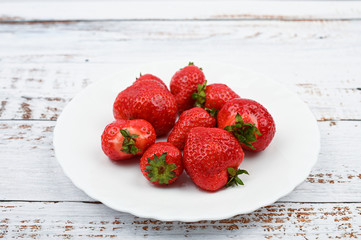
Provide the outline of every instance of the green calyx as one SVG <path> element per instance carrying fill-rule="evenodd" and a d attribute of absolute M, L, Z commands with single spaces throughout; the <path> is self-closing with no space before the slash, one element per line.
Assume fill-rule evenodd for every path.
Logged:
<path fill-rule="evenodd" d="M 197 89 L 197 91 L 192 94 L 192 97 L 195 101 L 196 99 L 194 106 L 198 107 L 202 107 L 203 109 L 206 99 L 206 93 L 205 93 L 207 81 L 206 81 L 202 84 L 198 84 Z"/>
<path fill-rule="evenodd" d="M 120 132 L 124 138 L 121 151 L 127 153 L 127 154 L 131 154 L 135 155 L 141 150 L 136 147 L 135 144 L 136 140 L 135 140 L 139 135 L 134 134 L 130 134 L 128 130 L 126 129 L 120 129 Z"/>
<path fill-rule="evenodd" d="M 194 67 L 194 62 L 189 62 L 188 65 L 189 66 L 193 65 Z M 202 71 L 204 70 L 202 68 L 198 68 Z M 178 69 L 180 70 L 184 69 L 182 68 Z"/>
<path fill-rule="evenodd" d="M 159 184 L 169 184 L 169 181 L 174 179 L 177 176 L 174 171 L 177 167 L 176 163 L 167 164 L 166 159 L 165 161 L 167 153 L 162 153 L 160 157 L 158 157 L 155 153 L 154 156 L 154 160 L 153 160 L 149 158 L 147 159 L 149 164 L 146 168 L 145 172 L 148 172 L 147 177 L 150 177 L 149 181 L 154 182 L 158 181 Z"/>
<path fill-rule="evenodd" d="M 227 167 L 228 176 L 229 174 L 229 179 L 226 185 L 226 187 L 228 187 L 234 185 L 238 186 L 239 185 L 244 185 L 243 181 L 238 177 L 238 175 L 245 174 L 249 175 L 249 174 L 246 170 L 240 169 L 236 170 L 235 168 L 229 167 L 228 169 Z"/>
<path fill-rule="evenodd" d="M 194 106 L 203 108 L 213 117 L 217 117 L 218 112 L 219 111 L 214 108 L 211 109 L 207 108 L 204 107 L 206 99 L 206 95 L 205 91 L 206 89 L 207 81 L 206 81 L 202 84 L 198 84 L 197 89 L 197 91 L 192 94 L 192 97 L 195 101 L 196 99 Z"/>
<path fill-rule="evenodd" d="M 256 126 L 255 123 L 244 123 L 242 117 L 238 112 L 235 118 L 235 125 L 228 125 L 223 129 L 233 133 L 240 143 L 242 143 L 254 150 L 255 149 L 251 143 L 256 141 L 257 139 L 256 134 L 258 135 L 262 135 L 259 130 Z"/>
<path fill-rule="evenodd" d="M 218 114 L 219 111 L 217 110 L 215 110 L 215 108 L 210 109 L 208 108 L 204 108 L 211 116 L 216 118 Z"/>

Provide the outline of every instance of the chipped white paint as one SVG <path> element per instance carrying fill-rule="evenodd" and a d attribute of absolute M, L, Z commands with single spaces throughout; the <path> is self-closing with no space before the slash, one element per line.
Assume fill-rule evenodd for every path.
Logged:
<path fill-rule="evenodd" d="M 361 218 L 361 205 L 340 203 L 336 206 L 329 203 L 319 204 L 297 203 L 278 203 L 258 210 L 252 213 L 234 217 L 230 219 L 215 221 L 202 221 L 194 223 L 178 222 L 165 222 L 134 217 L 128 214 L 114 211 L 100 204 L 69 202 L 64 203 L 42 202 L 33 202 L 29 203 L 23 202 L 1 202 L 0 207 L 0 236 L 6 239 L 13 237 L 28 239 L 89 239 L 93 238 L 106 239 L 140 239 L 146 237 L 152 239 L 182 239 L 186 237 L 196 239 L 244 238 L 249 239 L 344 239 L 360 237 L 359 233 Z"/>
<path fill-rule="evenodd" d="M 222 22 L 166 22 L 154 23 L 148 22 L 112 22 L 70 23 L 20 25 L 6 24 L 1 25 L 0 40 L 0 84 L 5 108 L 0 117 L 4 119 L 19 119 L 26 118 L 55 120 L 64 105 L 78 92 L 90 83 L 101 79 L 119 69 L 134 64 L 171 59 L 183 59 L 185 63 L 189 60 L 204 59 L 221 60 L 263 73 L 284 84 L 299 94 L 302 99 L 307 102 L 318 119 L 361 119 L 361 101 L 360 81 L 361 70 L 359 58 L 361 54 L 361 24 L 357 21 L 313 22 L 238 21 Z M 26 108 L 33 110 L 31 117 L 26 114 Z"/>
<path fill-rule="evenodd" d="M 321 239 L 356 238 L 361 236 L 361 167 L 359 163 L 361 156 L 361 64 L 361 2 L 356 1 L 328 2 L 275 2 L 203 1 L 167 1 L 148 2 L 135 1 L 103 2 L 8 1 L 0 3 L 0 202 L 0 238 L 46 239 L 135 238 L 191 238 L 218 239 L 228 237 L 254 239 Z M 165 222 L 137 218 L 129 214 L 113 211 L 100 204 L 94 204 L 93 200 L 77 189 L 63 173 L 56 161 L 51 144 L 53 127 L 58 116 L 67 102 L 86 86 L 121 68 L 151 61 L 169 60 L 180 60 L 214 59 L 252 69 L 267 75 L 292 89 L 308 104 L 318 120 L 322 139 L 319 160 L 306 181 L 277 203 L 252 213 L 221 221 L 207 221 L 195 223 Z M 152 6 L 157 11 L 149 11 Z M 57 203 L 43 201 L 62 201 Z"/>

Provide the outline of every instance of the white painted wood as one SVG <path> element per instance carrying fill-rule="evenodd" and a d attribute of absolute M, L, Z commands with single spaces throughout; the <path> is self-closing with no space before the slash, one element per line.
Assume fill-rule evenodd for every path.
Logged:
<path fill-rule="evenodd" d="M 328 2 L 275 2 L 199 1 L 165 1 L 147 2 L 135 1 L 108 2 L 98 1 L 38 2 L 30 1 L 18 2 L 0 2 L 0 200 L 19 200 L 24 202 L 0 202 L 0 238 L 49 239 L 91 239 L 175 238 L 216 239 L 224 238 L 271 239 L 344 239 L 361 237 L 361 164 L 361 138 L 361 61 L 361 3 L 356 1 Z M 137 218 L 128 214 L 113 211 L 100 204 L 78 202 L 94 201 L 72 185 L 57 163 L 52 148 L 52 131 L 57 117 L 67 102 L 90 83 L 98 80 L 120 68 L 152 61 L 180 60 L 184 61 L 204 59 L 234 64 L 261 72 L 288 86 L 307 102 L 319 121 L 322 140 L 319 160 L 306 181 L 277 203 L 250 214 L 226 220 L 193 223 L 163 222 Z M 54 203 L 28 201 L 76 201 Z"/>
<path fill-rule="evenodd" d="M 324 19 L 347 18 L 361 18 L 361 4 L 357 1 L 302 1 L 286 2 L 280 1 L 181 1 L 176 1 L 90 1 L 70 2 L 56 1 L 48 2 L 42 1 L 38 2 L 34 1 L 20 2 L 2 2 L 0 6 L 0 16 L 5 20 L 54 20 L 123 19 L 275 19 L 279 20 L 300 19 Z"/>
<path fill-rule="evenodd" d="M 28 91 L 20 89 L 12 90 L 0 90 L 1 98 L 0 119 L 10 120 L 29 119 L 52 120 L 56 120 L 65 106 L 75 94 L 74 89 L 68 89 L 52 90 L 40 90 Z M 307 84 L 300 83 L 293 88 L 306 103 L 307 103 L 317 119 L 321 121 L 328 120 L 351 119 L 361 119 L 361 103 L 357 100 L 361 98 L 361 91 L 355 88 L 349 89 L 342 88 L 330 89 L 324 88 L 317 85 Z M 88 80 L 73 84 L 83 86 L 84 82 L 90 82 Z M 20 80 L 28 81 L 26 78 Z M 63 84 L 68 82 L 64 81 Z"/>
<path fill-rule="evenodd" d="M 309 21 L 283 22 L 262 20 L 258 21 L 229 21 L 113 21 L 54 23 L 37 23 L 1 24 L 1 57 L 9 57 L 1 62 L 68 62 L 84 63 L 86 59 L 90 62 L 113 62 L 127 58 L 130 64 L 136 57 L 140 58 L 138 54 L 146 55 L 142 61 L 148 62 L 151 57 L 158 59 L 167 56 L 167 59 L 181 56 L 186 58 L 217 57 L 223 61 L 240 57 L 244 55 L 250 60 L 259 59 L 258 54 L 262 53 L 266 56 L 278 53 L 272 58 L 276 61 L 292 52 L 289 58 L 301 59 L 310 54 L 320 55 L 327 54 L 336 54 L 340 57 L 346 57 L 359 52 L 360 42 L 360 26 L 359 21 Z M 185 51 L 183 55 L 181 50 Z"/>
<path fill-rule="evenodd" d="M 55 122 L 43 121 L 0 121 L 0 128 L 2 133 L 0 137 L 0 151 L 1 155 L 0 168 L 0 199 L 7 200 L 57 201 L 93 201 L 75 187 L 63 173 L 54 156 L 52 144 L 52 133 Z M 289 195 L 283 198 L 282 201 L 307 202 L 356 202 L 361 200 L 361 167 L 359 163 L 361 156 L 360 142 L 361 126 L 361 121 L 338 121 L 334 122 L 319 122 L 321 134 L 321 152 L 317 163 L 308 179 L 298 187 Z"/>
<path fill-rule="evenodd" d="M 361 53 L 361 26 L 357 21 L 349 22 L 277 22 L 261 21 L 257 22 L 245 21 L 212 22 L 165 22 L 154 24 L 150 22 L 110 22 L 63 24 L 48 25 L 44 24 L 28 25 L 0 25 L 0 83 L 5 109 L 1 115 L 1 119 L 19 119 L 26 118 L 55 120 L 66 102 L 78 92 L 90 83 L 103 78 L 120 68 L 152 61 L 162 61 L 182 58 L 186 64 L 189 60 L 206 59 L 234 64 L 263 73 L 284 84 L 299 94 L 302 99 L 307 102 L 318 119 L 361 119 L 361 83 L 360 79 L 361 71 L 359 57 Z M 32 112 L 31 117 L 25 112 L 28 107 Z"/>
<path fill-rule="evenodd" d="M 194 223 L 178 222 L 165 222 L 135 217 L 131 215 L 114 211 L 100 204 L 78 203 L 71 202 L 67 203 L 37 202 L 1 202 L 0 207 L 0 237 L 7 239 L 13 238 L 28 239 L 88 239 L 92 238 L 107 239 L 140 239 L 144 238 L 153 239 L 181 239 L 185 238 L 196 239 L 214 239 L 233 238 L 260 239 L 345 239 L 358 238 L 360 234 L 361 210 L 360 204 L 328 203 L 315 204 L 301 203 L 281 203 L 262 208 L 250 214 L 240 215 L 230 219 L 217 221 L 202 221 Z"/>

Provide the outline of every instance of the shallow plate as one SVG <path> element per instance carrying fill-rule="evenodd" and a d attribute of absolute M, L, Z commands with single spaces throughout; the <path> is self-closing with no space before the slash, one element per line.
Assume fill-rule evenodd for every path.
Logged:
<path fill-rule="evenodd" d="M 111 77 L 95 83 L 88 87 L 78 95 L 66 106 L 58 120 L 54 132 L 54 145 L 56 156 L 65 173 L 75 185 L 91 197 L 114 209 L 133 214 L 137 216 L 165 220 L 195 221 L 202 220 L 212 220 L 228 218 L 238 214 L 247 213 L 274 202 L 289 193 L 307 177 L 318 156 L 320 139 L 316 120 L 306 105 L 293 93 L 281 85 L 261 75 L 233 66 L 216 63 L 199 61 L 197 65 L 201 66 L 209 83 L 225 83 L 242 97 L 254 99 L 262 104 L 267 108 L 274 118 L 277 130 L 275 137 L 270 145 L 265 151 L 256 154 L 247 153 L 240 167 L 249 171 L 249 176 L 242 175 L 245 186 L 227 188 L 214 193 L 205 192 L 196 187 L 185 173 L 180 177 L 176 183 L 168 187 L 155 187 L 144 178 L 140 170 L 138 160 L 130 160 L 123 163 L 115 164 L 106 157 L 101 150 L 100 137 L 105 126 L 113 120 L 112 108 L 113 102 L 117 94 L 135 81 L 135 77 L 141 72 L 154 74 L 164 80 L 168 84 L 175 71 L 184 66 L 184 62 L 157 63 L 124 70 Z"/>

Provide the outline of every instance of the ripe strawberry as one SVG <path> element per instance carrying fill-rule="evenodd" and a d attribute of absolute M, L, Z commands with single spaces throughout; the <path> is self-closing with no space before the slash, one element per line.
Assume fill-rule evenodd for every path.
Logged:
<path fill-rule="evenodd" d="M 244 170 L 237 170 L 243 159 L 244 155 L 242 148 L 235 137 L 230 133 L 224 130 L 217 128 L 194 127 L 188 134 L 184 150 L 183 164 L 187 173 L 196 185 L 205 190 L 210 191 L 215 191 L 227 185 L 238 184 L 243 185 L 243 182 L 236 176 L 243 173 L 249 174 Z"/>
<path fill-rule="evenodd" d="M 179 149 L 178 149 L 170 143 L 164 142 L 158 142 L 149 147 L 142 157 L 140 161 L 140 167 L 143 174 L 149 181 L 156 185 L 169 184 L 173 183 L 183 172 L 182 155 Z"/>
<path fill-rule="evenodd" d="M 214 117 L 214 113 L 209 113 L 205 110 L 199 107 L 196 107 L 191 109 L 184 111 L 180 116 L 173 129 L 168 137 L 168 141 L 178 148 L 178 149 L 183 150 L 188 132 L 195 127 L 216 127 L 216 120 Z"/>
<path fill-rule="evenodd" d="M 151 123 L 155 129 L 157 136 L 165 135 L 171 130 L 174 125 L 177 115 L 177 105 L 174 96 L 166 89 L 161 85 L 159 81 L 153 80 L 143 80 L 137 81 L 131 86 L 120 92 L 115 100 L 113 107 L 113 111 L 115 119 L 144 119 Z"/>
<path fill-rule="evenodd" d="M 195 106 L 204 107 L 210 109 L 214 109 L 218 111 L 222 108 L 224 104 L 230 100 L 235 98 L 239 98 L 239 95 L 237 94 L 225 84 L 214 84 L 206 85 L 207 81 L 203 84 L 198 86 L 197 88 L 197 92 L 193 93 L 192 97 L 196 100 Z"/>
<path fill-rule="evenodd" d="M 171 80 L 170 87 L 171 93 L 175 96 L 177 103 L 179 113 L 182 112 L 193 107 L 195 102 L 196 101 L 192 98 L 192 94 L 196 91 L 198 84 L 203 84 L 205 81 L 205 77 L 201 69 L 196 66 L 190 61 L 189 65 L 181 69 L 174 74 Z"/>
<path fill-rule="evenodd" d="M 144 75 L 140 74 L 140 77 L 136 79 L 137 80 L 133 83 L 137 83 L 142 82 L 142 84 L 146 82 L 155 82 L 163 87 L 168 90 L 168 89 L 164 82 L 159 78 L 151 74 L 146 74 Z"/>
<path fill-rule="evenodd" d="M 267 109 L 257 102 L 253 100 L 247 99 L 238 98 L 228 101 L 219 112 L 217 118 L 219 128 L 232 132 L 239 141 L 244 149 L 257 152 L 265 149 L 269 145 L 273 138 L 276 130 L 274 121 L 271 115 L 267 110 Z"/>
<path fill-rule="evenodd" d="M 107 125 L 101 137 L 101 143 L 103 151 L 109 158 L 115 161 L 123 160 L 127 159 L 132 158 L 137 155 L 142 155 L 148 147 L 149 147 L 155 142 L 156 136 L 155 131 L 152 125 L 148 122 L 142 119 L 137 119 L 135 120 L 117 120 Z"/>

